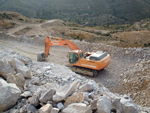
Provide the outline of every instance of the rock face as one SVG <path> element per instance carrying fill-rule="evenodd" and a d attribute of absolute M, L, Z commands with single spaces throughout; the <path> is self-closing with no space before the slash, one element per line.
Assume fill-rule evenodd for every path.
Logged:
<path fill-rule="evenodd" d="M 53 96 L 53 101 L 55 102 L 59 102 L 63 100 L 70 95 L 74 93 L 79 84 L 76 82 L 72 83 L 72 84 L 68 86 L 69 85 L 64 86 L 59 92 L 55 92 L 57 93 Z"/>
<path fill-rule="evenodd" d="M 65 108 L 62 112 L 63 113 L 92 113 L 92 111 L 86 104 L 82 103 L 73 103 L 69 105 L 67 105 L 69 106 Z"/>
<path fill-rule="evenodd" d="M 21 93 L 20 89 L 14 84 L 11 83 L 11 84 L 6 83 L 3 79 L 0 79 L 0 112 L 2 112 L 14 106 L 19 98 Z"/>
<path fill-rule="evenodd" d="M 97 105 L 98 113 L 110 113 L 112 108 L 111 98 L 110 100 L 110 98 L 106 96 L 102 96 L 102 98 L 101 96 L 97 103 Z"/>

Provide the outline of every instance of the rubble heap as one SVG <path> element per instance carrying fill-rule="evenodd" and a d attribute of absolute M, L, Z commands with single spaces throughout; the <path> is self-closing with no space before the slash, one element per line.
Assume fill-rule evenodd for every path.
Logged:
<path fill-rule="evenodd" d="M 130 97 L 126 95 L 120 95 L 112 93 L 100 83 L 96 83 L 95 81 L 85 78 L 73 72 L 68 68 L 64 66 L 59 65 L 50 63 L 39 62 L 33 61 L 12 51 L 0 51 L 0 77 L 1 75 L 0 82 L 0 112 L 11 113 L 22 113 L 27 112 L 38 113 L 72 113 L 70 112 L 77 113 L 135 113 L 150 113 L 150 108 L 142 107 L 134 103 Z"/>

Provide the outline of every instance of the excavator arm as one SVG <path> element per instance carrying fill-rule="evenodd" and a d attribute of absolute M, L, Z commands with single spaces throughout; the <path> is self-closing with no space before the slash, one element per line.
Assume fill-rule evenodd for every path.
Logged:
<path fill-rule="evenodd" d="M 81 50 L 76 44 L 69 40 L 55 37 L 50 38 L 55 40 L 56 41 L 51 41 L 49 37 L 47 36 L 45 39 L 45 51 L 38 54 L 37 59 L 39 61 L 43 60 L 48 57 L 51 45 L 52 46 L 58 46 L 69 47 L 71 51 L 72 50 Z"/>

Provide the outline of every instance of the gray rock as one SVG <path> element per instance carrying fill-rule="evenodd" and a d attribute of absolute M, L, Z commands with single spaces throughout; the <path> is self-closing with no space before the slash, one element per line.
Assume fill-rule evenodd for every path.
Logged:
<path fill-rule="evenodd" d="M 125 55 L 129 55 L 130 53 L 127 49 L 125 52 Z"/>
<path fill-rule="evenodd" d="M 40 81 L 39 77 L 33 77 L 30 82 L 31 84 L 38 85 Z"/>
<path fill-rule="evenodd" d="M 27 108 L 28 113 L 36 113 L 37 110 L 36 109 L 33 105 L 29 104 L 28 103 Z"/>
<path fill-rule="evenodd" d="M 39 113 L 51 113 L 52 107 L 52 105 L 50 104 L 46 104 L 46 105 L 42 107 L 39 109 Z"/>
<path fill-rule="evenodd" d="M 9 84 L 5 81 L 5 80 L 0 77 L 0 86 L 4 86 Z"/>
<path fill-rule="evenodd" d="M 24 63 L 15 58 L 10 61 L 9 62 L 13 68 L 18 72 L 16 73 L 21 73 L 24 77 L 28 79 L 29 77 L 29 79 L 33 77 L 32 76 L 31 72 L 24 64 Z"/>
<path fill-rule="evenodd" d="M 64 109 L 64 106 L 61 102 L 57 104 L 57 108 L 61 110 Z"/>
<path fill-rule="evenodd" d="M 61 112 L 64 113 L 92 113 L 92 111 L 86 104 L 82 103 L 73 103 L 69 105 Z"/>
<path fill-rule="evenodd" d="M 25 97 L 31 97 L 32 95 L 33 94 L 29 91 L 26 91 L 19 96 L 27 98 Z"/>
<path fill-rule="evenodd" d="M 96 110 L 97 108 L 97 103 L 98 99 L 96 99 L 92 101 L 90 105 L 91 110 Z"/>
<path fill-rule="evenodd" d="M 28 99 L 29 103 L 34 105 L 35 106 L 39 105 L 40 102 L 39 99 L 41 95 L 42 91 L 42 89 L 38 89 L 33 95 L 32 97 Z"/>
<path fill-rule="evenodd" d="M 58 113 L 60 110 L 57 108 L 52 108 L 51 113 Z"/>
<path fill-rule="evenodd" d="M 19 110 L 17 109 L 12 109 L 8 112 L 11 113 L 19 113 Z"/>
<path fill-rule="evenodd" d="M 69 97 L 65 99 L 65 101 L 64 105 L 66 106 L 72 103 L 79 103 L 84 101 L 84 97 L 83 93 L 79 92 L 80 93 L 74 94 L 74 95 Z"/>
<path fill-rule="evenodd" d="M 88 96 L 89 98 L 94 99 L 94 95 L 95 96 L 93 92 L 91 93 L 89 93 Z"/>
<path fill-rule="evenodd" d="M 97 87 L 95 82 L 93 81 L 89 81 L 89 82 L 85 84 L 80 87 L 80 90 L 85 92 L 88 91 L 93 91 L 95 87 L 96 88 Z"/>
<path fill-rule="evenodd" d="M 106 96 L 104 96 L 100 97 L 101 98 L 97 101 L 97 105 L 98 113 L 110 113 L 112 108 L 111 98 L 110 100 L 110 98 Z"/>
<path fill-rule="evenodd" d="M 112 103 L 117 111 L 122 112 L 122 107 L 120 101 L 122 99 L 119 98 L 117 98 L 113 100 Z"/>
<path fill-rule="evenodd" d="M 23 77 L 19 74 L 13 75 L 15 74 L 9 73 L 7 76 L 7 82 L 11 83 L 15 83 L 19 89 L 23 92 L 25 84 L 25 80 L 24 77 Z"/>
<path fill-rule="evenodd" d="M 63 100 L 70 95 L 72 95 L 75 91 L 79 84 L 76 82 L 73 83 L 69 85 L 65 85 L 63 88 L 62 87 L 60 91 L 56 92 L 56 93 L 53 97 L 53 101 L 55 102 L 59 102 Z"/>
<path fill-rule="evenodd" d="M 57 92 L 53 89 L 48 89 L 47 91 L 42 93 L 40 99 L 39 98 L 40 102 L 47 103 L 47 101 L 49 101 L 53 99 L 53 95 Z"/>
<path fill-rule="evenodd" d="M 2 112 L 6 110 L 7 110 L 15 105 L 20 96 L 21 92 L 19 88 L 14 84 L 11 83 L 9 84 L 4 83 L 4 80 L 0 79 L 0 85 L 1 83 L 0 90 L 0 112 Z"/>
<path fill-rule="evenodd" d="M 123 113 L 138 113 L 137 108 L 137 106 L 132 100 L 129 96 L 123 95 L 125 96 L 120 99 L 122 100 L 120 100 L 123 111 Z"/>
<path fill-rule="evenodd" d="M 15 71 L 8 62 L 8 60 L 6 59 L 1 59 L 0 62 L 0 75 L 5 79 L 7 79 L 7 75 L 10 73 L 15 74 L 16 72 Z"/>

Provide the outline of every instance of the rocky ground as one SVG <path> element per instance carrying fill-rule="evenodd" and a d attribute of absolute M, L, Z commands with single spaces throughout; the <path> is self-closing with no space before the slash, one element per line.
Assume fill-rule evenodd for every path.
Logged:
<path fill-rule="evenodd" d="M 136 113 L 149 113 L 150 109 L 145 107 L 141 107 L 133 102 L 129 96 L 125 95 L 114 94 L 112 93 L 100 83 L 97 83 L 93 80 L 88 79 L 77 74 L 73 72 L 68 68 L 64 66 L 56 64 L 51 63 L 39 62 L 34 61 L 26 57 L 20 55 L 15 52 L 11 51 L 0 51 L 0 74 L 2 78 L 0 78 L 0 101 L 1 99 L 0 108 L 0 112 L 9 113 L 38 113 L 36 112 L 43 113 L 69 113 L 71 112 L 76 113 L 80 112 L 81 113 Z"/>
<path fill-rule="evenodd" d="M 113 107 L 113 100 L 115 101 L 117 95 L 119 98 L 123 98 L 124 93 L 131 97 L 135 103 L 144 107 L 149 107 L 149 85 L 150 81 L 149 77 L 150 73 L 150 48 L 123 48 L 102 44 L 89 43 L 84 41 L 80 41 L 74 40 L 75 43 L 84 51 L 95 51 L 102 50 L 108 52 L 111 56 L 111 61 L 109 66 L 105 70 L 98 72 L 98 77 L 94 78 L 78 75 L 72 72 L 68 68 L 64 66 L 67 62 L 67 57 L 61 56 L 68 51 L 68 49 L 59 54 L 58 59 L 53 59 L 50 61 L 56 64 L 48 63 L 49 59 L 45 62 L 36 62 L 35 56 L 38 54 L 32 52 L 37 49 L 37 52 L 42 50 L 41 48 L 43 44 L 44 38 L 39 36 L 28 37 L 22 36 L 16 36 L 9 34 L 1 34 L 1 40 L 3 45 L 1 48 L 3 51 L 8 49 L 17 51 L 22 54 L 34 60 L 33 61 L 25 57 L 22 57 L 14 52 L 4 51 L 6 52 L 1 52 L 1 69 L 0 74 L 7 82 L 19 84 L 19 88 L 25 96 L 19 96 L 22 93 L 18 90 L 17 104 L 12 110 L 16 112 L 23 112 L 19 110 L 27 111 L 31 111 L 29 109 L 35 110 L 37 111 L 48 102 L 52 105 L 46 105 L 48 106 L 59 109 L 59 111 L 65 108 L 65 102 L 68 96 L 73 95 L 84 97 L 82 103 L 86 104 L 86 106 L 91 106 L 91 103 L 95 100 L 95 96 L 100 99 L 103 94 L 107 96 L 112 100 L 110 101 Z M 78 82 L 80 87 L 84 84 L 89 84 L 87 83 L 92 80 L 92 85 L 95 84 L 95 86 L 86 86 L 89 87 L 96 87 L 96 86 L 100 87 L 100 92 L 98 87 L 97 92 L 90 92 L 95 90 L 93 89 L 90 91 L 86 91 L 86 95 L 87 93 L 94 93 L 94 99 L 90 101 L 85 99 L 85 92 L 80 92 L 80 88 L 76 88 L 74 92 L 66 96 L 60 101 L 57 102 L 52 99 L 45 101 L 47 102 L 40 101 L 41 95 L 45 95 L 41 93 L 49 89 L 44 89 L 50 87 L 57 93 L 58 88 L 66 85 L 67 84 L 71 85 L 74 81 Z M 56 53 L 63 49 L 57 48 L 53 48 L 51 52 L 50 52 L 52 57 L 55 57 Z M 137 110 L 145 110 L 143 111 L 148 112 L 149 108 L 144 108 L 140 107 L 139 109 L 137 106 Z M 110 111 L 114 112 L 119 109 L 118 108 L 112 107 Z M 18 60 L 22 61 L 25 65 L 21 63 L 17 64 Z M 16 49 L 16 40 L 18 44 L 17 47 L 21 49 Z M 59 108 L 57 104 L 61 105 L 64 108 Z M 21 66 L 23 66 L 23 69 L 28 72 L 21 72 L 23 71 Z M 108 95 L 110 94 L 115 96 L 115 98 Z M 15 83 L 18 81 L 23 81 L 20 83 Z M 60 93 L 62 97 L 65 93 Z M 93 112 L 97 111 L 94 109 L 92 108 Z M 64 61 L 61 60 L 60 57 L 64 59 Z M 7 70 L 11 70 L 11 72 L 7 72 Z M 108 90 L 108 89 L 112 92 L 111 94 Z M 49 91 L 48 94 L 53 92 Z M 126 111 L 121 111 L 120 108 L 120 112 L 124 112 Z M 19 51 L 23 49 L 25 51 Z M 6 67 L 10 68 L 2 69 Z M 27 78 L 25 77 L 27 73 Z M 120 97 L 118 94 L 122 95 Z M 13 58 L 19 59 L 17 60 Z M 122 110 L 125 108 L 121 108 Z M 29 50 L 34 49 L 31 51 Z M 75 101 L 79 100 L 72 100 Z M 27 66 L 27 68 L 24 67 Z"/>

